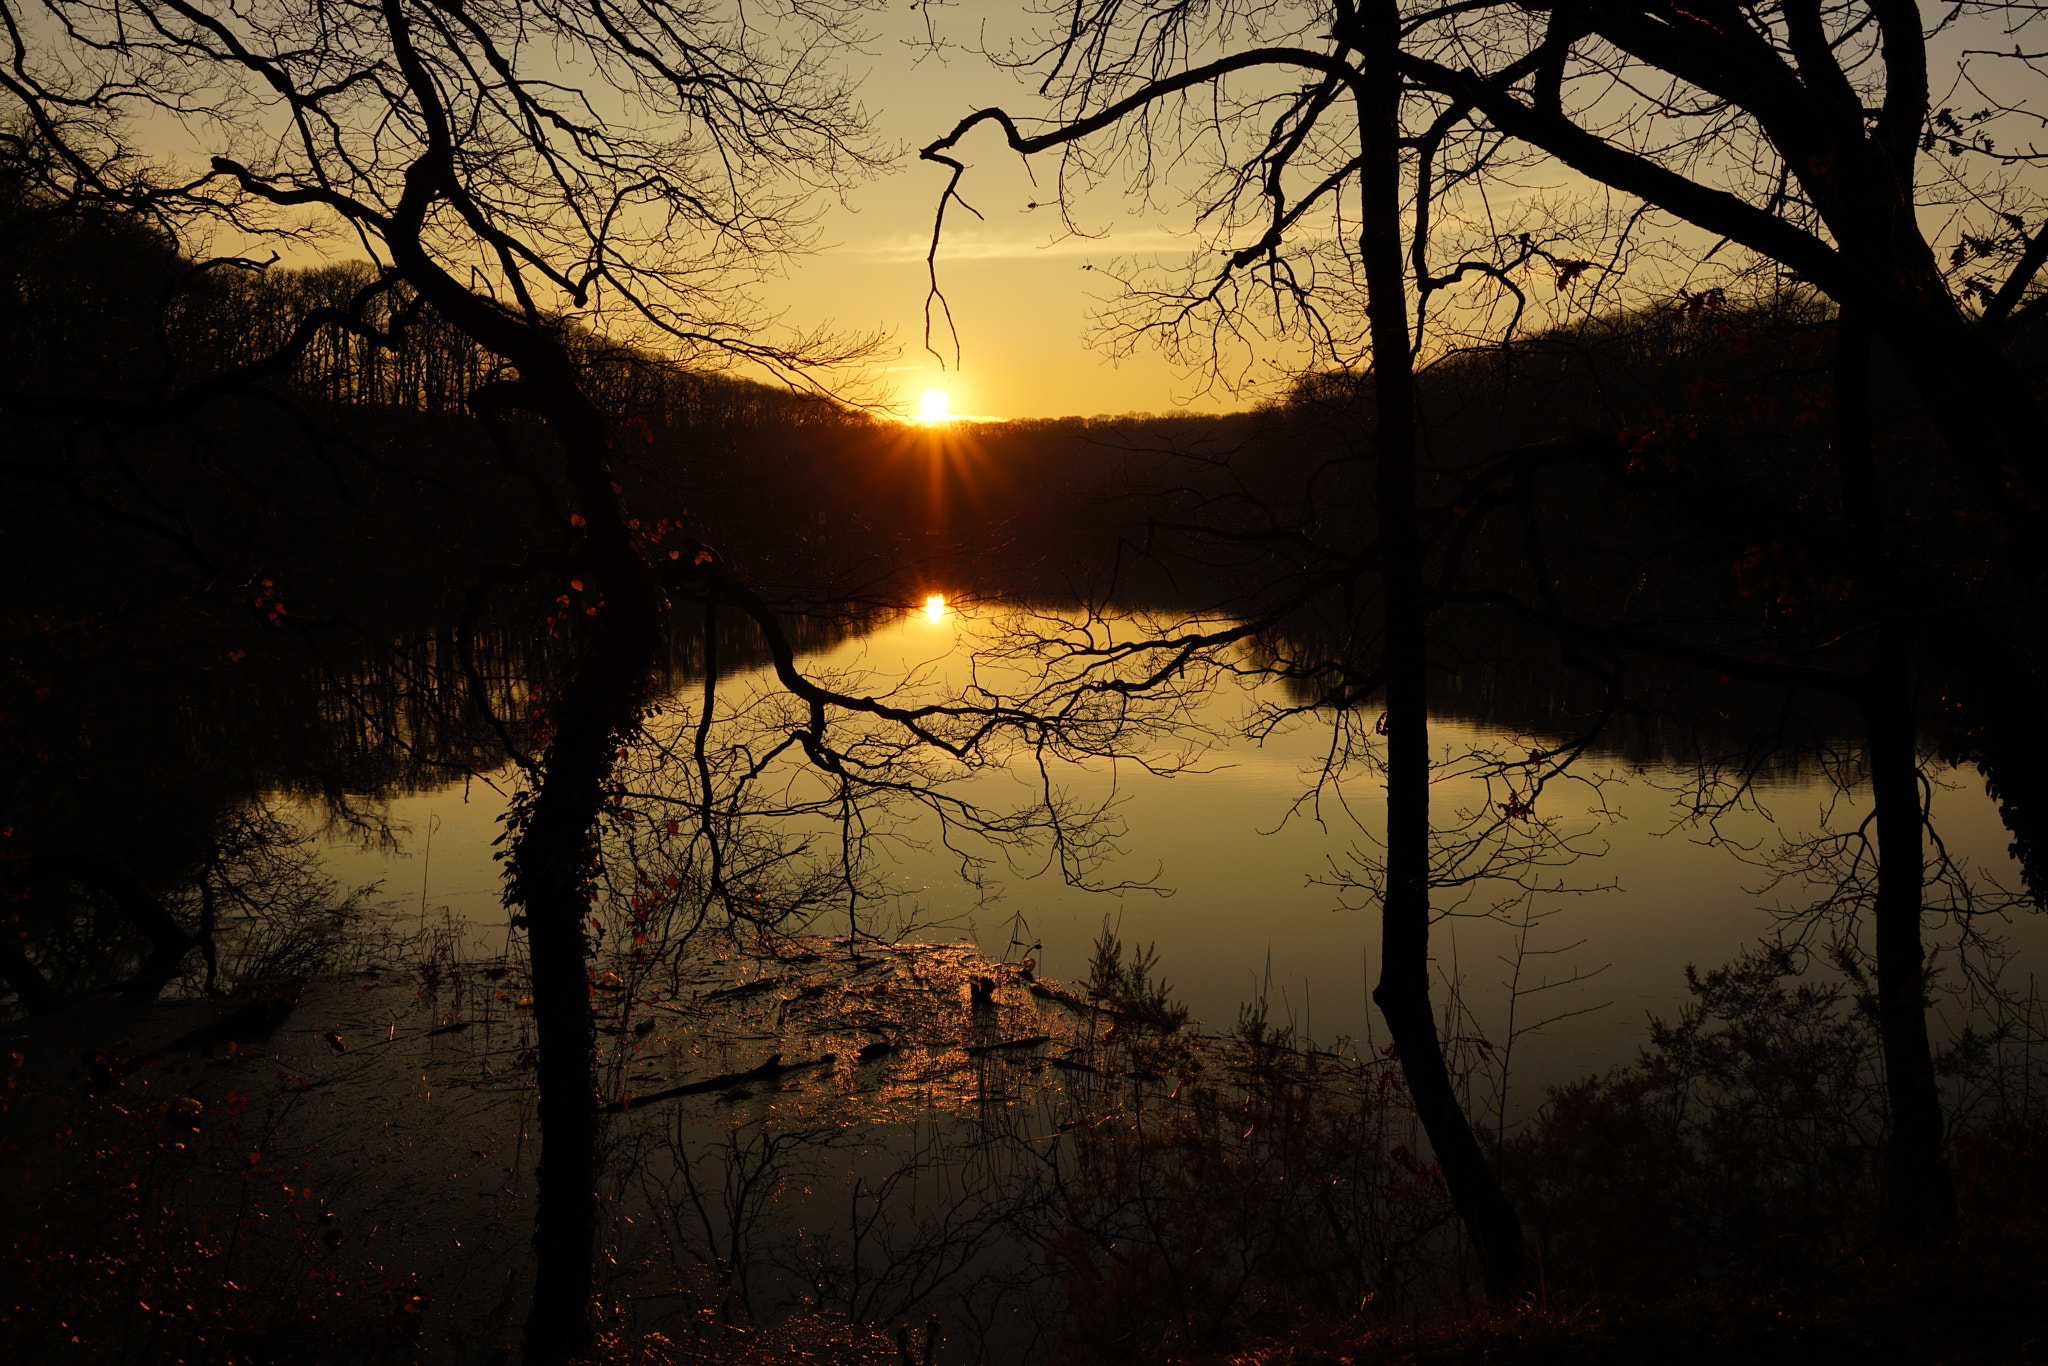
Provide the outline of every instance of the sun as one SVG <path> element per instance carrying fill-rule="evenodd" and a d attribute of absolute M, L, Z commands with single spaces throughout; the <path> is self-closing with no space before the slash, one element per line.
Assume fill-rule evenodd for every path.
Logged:
<path fill-rule="evenodd" d="M 952 417 L 949 396 L 945 390 L 934 388 L 925 391 L 919 402 L 919 416 L 923 421 L 932 422 L 947 420 Z"/>

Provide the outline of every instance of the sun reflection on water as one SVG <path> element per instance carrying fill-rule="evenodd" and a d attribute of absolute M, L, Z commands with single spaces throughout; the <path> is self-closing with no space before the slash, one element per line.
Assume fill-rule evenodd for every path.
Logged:
<path fill-rule="evenodd" d="M 946 606 L 946 600 L 943 594 L 931 594 L 926 597 L 924 607 L 925 614 L 930 621 L 936 623 L 942 620 L 945 614 Z"/>

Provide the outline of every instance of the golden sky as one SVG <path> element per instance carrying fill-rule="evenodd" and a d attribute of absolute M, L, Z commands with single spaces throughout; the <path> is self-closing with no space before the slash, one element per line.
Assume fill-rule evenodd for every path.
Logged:
<path fill-rule="evenodd" d="M 769 288 L 767 299 L 795 326 L 831 321 L 849 330 L 883 327 L 894 335 L 898 355 L 882 363 L 882 381 L 912 408 L 928 388 L 946 389 L 954 414 L 1008 418 L 1174 410 L 1219 411 L 1248 406 L 1251 397 L 1212 389 L 1201 377 L 1179 373 L 1149 347 L 1116 363 L 1084 342 L 1090 318 L 1113 284 L 1095 271 L 1118 257 L 1186 250 L 1163 224 L 1143 220 L 1136 205 L 1106 188 L 1078 207 L 1091 238 L 1066 237 L 1055 207 L 1025 208 L 1052 197 L 1053 158 L 1034 165 L 1038 183 L 991 129 L 977 132 L 963 157 L 972 168 L 961 190 L 985 221 L 951 209 L 939 266 L 959 332 L 960 366 L 940 323 L 933 339 L 945 365 L 924 350 L 925 254 L 946 172 L 915 153 L 975 109 L 997 104 L 1019 111 L 1043 107 L 1033 91 L 974 52 L 954 51 L 941 58 L 906 44 L 926 32 L 921 12 L 899 6 L 874 21 L 875 42 L 847 59 L 881 135 L 905 146 L 896 172 L 857 189 L 824 217 L 818 252 L 790 263 L 786 277 Z M 1018 6 L 972 1 L 933 11 L 940 37 L 972 42 L 985 28 L 991 45 L 1004 36 L 998 25 L 1020 23 Z"/>

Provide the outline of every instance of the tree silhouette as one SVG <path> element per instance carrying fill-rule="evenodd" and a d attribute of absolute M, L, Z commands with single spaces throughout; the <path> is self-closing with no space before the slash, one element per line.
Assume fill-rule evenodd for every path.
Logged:
<path fill-rule="evenodd" d="M 2041 162 L 2032 144 L 1999 146 L 1992 133 L 2032 125 L 2018 111 L 2039 64 L 2005 36 L 2041 22 L 2031 8 L 2000 3 L 1955 6 L 1930 23 L 1914 4 L 1864 0 L 1853 3 L 1718 4 L 1700 8 L 1658 3 L 1570 4 L 1506 9 L 1443 5 L 1406 17 L 1398 40 L 1377 47 L 1406 77 L 1587 176 L 1747 248 L 1817 286 L 1893 351 L 1956 462 L 1974 479 L 1986 507 L 2016 529 L 2030 525 L 2040 471 L 2040 412 L 2007 347 L 2014 324 L 2042 309 L 2032 283 L 2048 252 L 2048 222 L 2009 172 Z M 1923 223 L 1924 209 L 1953 202 L 1949 264 L 1945 269 Z M 1368 36 L 1346 3 L 1333 8 L 1336 41 L 1366 44 Z M 1965 98 L 1986 106 L 1964 118 L 1935 100 Z M 1944 73 L 1931 38 L 1961 49 Z M 1997 32 L 1997 51 L 1972 51 L 1970 40 Z"/>
<path fill-rule="evenodd" d="M 1971 678 L 2033 675 L 1979 605 L 2027 587 L 2037 573 L 2011 550 L 2038 527 L 2042 414 L 2011 348 L 2016 326 L 2043 307 L 2033 281 L 2048 252 L 2048 221 L 2012 171 L 2040 163 L 2033 144 L 1998 146 L 2038 74 L 2037 60 L 2004 38 L 2040 21 L 2031 9 L 2001 4 L 1958 6 L 1929 22 L 1913 4 L 1873 3 L 1680 6 L 1636 3 L 1546 7 L 1539 22 L 1508 31 L 1452 7 L 1416 15 L 1399 44 L 1381 48 L 1409 79 L 1473 108 L 1498 128 L 1593 178 L 1743 246 L 1817 287 L 1840 309 L 1833 452 L 1843 508 L 1861 545 L 1853 564 L 1858 602 L 1876 624 L 1869 663 L 1854 679 L 1811 677 L 1807 685 L 1854 695 L 1866 723 L 1881 872 L 1873 909 L 1891 1127 L 1887 1159 L 1888 1223 L 1905 1240 L 1954 1230 L 1954 1192 L 1940 1155 L 1942 1125 L 1923 1007 L 1921 796 L 1915 764 L 1914 637 L 1936 601 L 1978 623 L 1943 642 L 1973 657 L 1954 685 L 1972 711 L 1996 713 L 1998 686 Z M 1946 466 L 1961 470 L 1973 492 L 1968 515 L 1990 534 L 1968 571 L 1942 565 L 1925 530 L 1907 531 L 1897 489 Z M 1920 442 L 1904 475 L 1882 473 L 1873 453 L 1869 390 L 1872 338 L 1891 354 L 1941 443 Z M 1932 205 L 1955 204 L 1946 268 L 1925 225 Z M 1973 37 L 1998 31 L 1996 50 L 1972 50 Z M 1967 93 L 1977 113 L 1940 106 Z M 1956 52 L 1944 74 L 1937 39 Z M 1632 94 L 1588 101 L 1592 88 Z M 1339 18 L 1337 34 L 1364 30 Z"/>
<path fill-rule="evenodd" d="M 1953 1208 L 1922 1000 L 1923 808 L 1913 751 L 1930 612 L 1969 621 L 1941 638 L 1977 663 L 1954 670 L 1953 693 L 1989 736 L 1982 761 L 2011 813 L 2026 808 L 2028 745 L 2011 743 L 1993 680 L 2034 674 L 2003 637 L 1999 604 L 2034 591 L 2039 570 L 2016 550 L 2037 522 L 2041 415 L 2011 346 L 2018 327 L 2044 307 L 2033 280 L 2048 252 L 2038 197 L 2011 173 L 2040 159 L 2032 145 L 1998 146 L 2006 125 L 2027 126 L 2016 84 L 2038 72 L 2023 48 L 1970 51 L 1971 25 L 1992 14 L 2024 29 L 2038 18 L 2022 6 L 1958 7 L 1926 29 L 1916 7 L 1892 5 L 1392 5 L 1335 0 L 1278 15 L 1239 6 L 1076 4 L 1022 57 L 1055 103 L 1049 121 L 1002 109 L 975 112 L 923 153 L 951 170 L 938 230 L 965 172 L 961 143 L 982 123 L 999 127 L 1011 151 L 1060 155 L 1062 190 L 1120 173 L 1144 192 L 1185 191 L 1206 246 L 1180 280 L 1132 276 L 1111 317 L 1125 341 L 1151 334 L 1188 358 L 1205 343 L 1275 348 L 1305 338 L 1313 361 L 1370 364 L 1378 542 L 1367 550 L 1272 527 L 1266 541 L 1325 564 L 1370 565 L 1385 587 L 1383 667 L 1345 680 L 1346 698 L 1386 686 L 1391 827 L 1400 817 L 1398 674 L 1408 656 L 1403 576 L 1427 554 L 1413 536 L 1413 477 L 1398 474 L 1412 439 L 1414 357 L 1446 351 L 1424 328 L 1433 302 L 1473 276 L 1513 301 L 1497 346 L 1522 322 L 1531 270 L 1548 269 L 1561 295 L 1583 279 L 1602 284 L 1656 209 L 1740 245 L 1760 269 L 1818 288 L 1840 312 L 1832 459 L 1852 552 L 1835 561 L 1855 586 L 1847 638 L 1871 641 L 1868 658 L 1846 659 L 1786 634 L 1757 649 L 1696 622 L 1608 620 L 1552 573 L 1561 563 L 1523 509 L 1526 572 L 1513 590 L 1461 581 L 1458 563 L 1500 527 L 1487 513 L 1523 503 L 1544 468 L 1611 465 L 1611 443 L 1560 442 L 1472 461 L 1442 506 L 1464 525 L 1444 533 L 1438 600 L 1504 609 L 1555 634 L 1569 654 L 1641 654 L 1769 686 L 1806 689 L 1852 700 L 1865 722 L 1883 870 L 1872 905 L 1891 1107 L 1887 1223 L 1906 1240 L 1952 1228 Z M 1522 164 L 1535 151 L 1639 201 L 1612 226 L 1574 238 L 1540 222 L 1459 241 L 1441 232 L 1453 191 Z M 1919 394 L 1923 418 L 1940 437 L 1872 453 L 1868 338 L 1875 337 Z M 1911 520 L 1903 489 L 1945 489 L 1960 482 L 1982 542 L 1968 552 Z M 1461 1206 L 1483 1255 L 1503 1267 L 1519 1236 L 1471 1223 L 1488 1183 L 1475 1177 Z M 1389 844 L 1383 906 L 1393 926 L 1409 835 Z M 1934 40 L 1962 49 L 1942 97 L 1929 94 Z M 1935 202 L 1954 203 L 1944 267 L 1925 223 Z M 1986 108 L 1970 115 L 1937 104 L 1981 87 Z M 1686 293 L 1690 310 L 1722 308 L 1723 290 Z M 1430 1128 L 1433 1141 L 1456 1152 L 1461 1121 Z M 1612 246 L 1605 266 L 1585 248 L 1603 234 Z M 1412 940 L 1385 964 L 1422 962 Z"/>
<path fill-rule="evenodd" d="M 524 909 L 533 951 L 544 1155 L 536 1221 L 537 1285 L 526 1334 L 531 1361 L 563 1360 L 587 1344 L 597 1154 L 586 916 L 590 849 L 619 739 L 636 727 L 665 598 L 652 547 L 620 500 L 606 415 L 587 391 L 564 316 L 697 355 L 744 358 L 795 378 L 863 356 L 870 343 L 766 334 L 745 287 L 766 262 L 805 243 L 809 197 L 877 166 L 852 94 L 829 73 L 825 56 L 848 37 L 853 6 L 793 4 L 774 26 L 662 0 L 580 0 L 569 4 L 439 3 L 195 5 L 178 0 L 61 4 L 29 13 L 7 0 L 8 70 L 0 82 L 48 195 L 104 202 L 188 231 L 203 224 L 246 238 L 337 238 L 370 258 L 377 271 L 334 306 L 310 311 L 278 350 L 200 386 L 189 402 L 284 369 L 323 332 L 394 346 L 401 338 L 372 327 L 371 306 L 400 286 L 495 360 L 496 373 L 464 398 L 486 420 L 517 411 L 539 417 L 554 440 L 553 482 L 568 494 L 552 511 L 571 569 L 592 581 L 603 610 L 575 623 L 576 662 L 558 698 L 509 864 L 508 895 Z M 199 167 L 149 165 L 130 140 L 178 128 L 201 144 Z"/>
<path fill-rule="evenodd" d="M 1374 993 L 1450 1195 L 1478 1253 L 1490 1297 L 1519 1296 L 1526 1278 L 1521 1229 L 1456 1094 L 1431 1003 L 1429 956 L 1432 875 L 1427 636 L 1432 603 L 1417 494 L 1419 438 L 1414 362 L 1420 310 L 1411 311 L 1410 283 L 1432 284 L 1427 263 L 1430 215 L 1440 204 L 1441 182 L 1477 175 L 1497 152 L 1498 139 L 1468 128 L 1461 109 L 1431 119 L 1409 108 L 1404 80 L 1382 54 L 1402 28 L 1397 8 L 1388 2 L 1345 13 L 1371 29 L 1374 41 L 1327 41 L 1327 16 L 1314 16 L 1262 45 L 1195 59 L 1233 44 L 1229 14 L 1077 6 L 1040 59 L 1060 104 L 1053 128 L 1029 135 L 1004 109 L 976 111 L 920 154 L 950 169 L 930 254 L 934 300 L 945 214 L 967 169 L 956 151 L 977 126 L 994 123 L 1017 153 L 1062 152 L 1064 173 L 1090 178 L 1106 173 L 1120 152 L 1094 160 L 1084 151 L 1091 136 L 1117 128 L 1134 177 L 1148 185 L 1171 149 L 1211 140 L 1227 149 L 1196 192 L 1197 216 L 1223 239 L 1235 230 L 1248 237 L 1181 287 L 1140 296 L 1138 329 L 1248 336 L 1256 313 L 1272 331 L 1306 331 L 1312 357 L 1340 364 L 1370 357 L 1369 540 L 1347 543 L 1339 532 L 1290 549 L 1313 556 L 1319 568 L 1295 581 L 1294 604 L 1335 585 L 1376 578 L 1382 617 L 1378 657 L 1345 692 L 1353 703 L 1383 689 L 1387 818 L 1381 891 L 1381 976 Z M 1357 207 L 1348 221 L 1337 206 L 1348 194 Z M 1403 166 L 1404 151 L 1421 145 L 1415 166 Z"/>

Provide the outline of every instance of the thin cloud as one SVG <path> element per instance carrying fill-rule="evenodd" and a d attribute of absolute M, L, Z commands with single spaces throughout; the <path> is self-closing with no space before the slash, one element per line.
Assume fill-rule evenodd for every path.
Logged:
<path fill-rule="evenodd" d="M 1050 241 L 1041 236 L 999 236 L 968 233 L 948 234 L 941 244 L 940 261 L 1040 259 L 1048 257 L 1101 257 L 1160 254 L 1184 255 L 1197 246 L 1190 238 L 1156 229 L 1140 229 L 1097 238 L 1070 236 Z M 931 240 L 903 235 L 879 242 L 852 244 L 839 248 L 842 252 L 875 260 L 900 263 L 925 260 Z"/>

